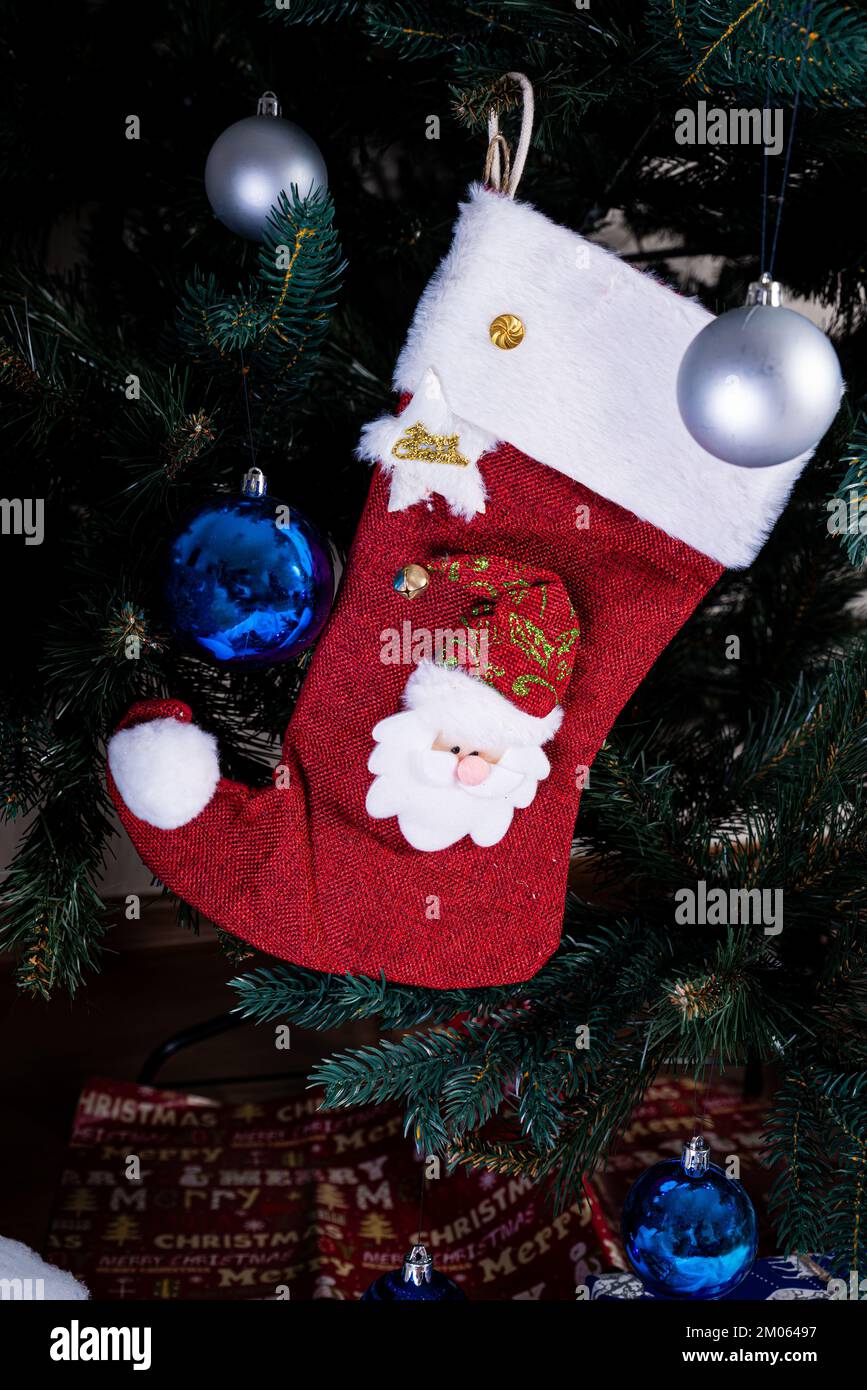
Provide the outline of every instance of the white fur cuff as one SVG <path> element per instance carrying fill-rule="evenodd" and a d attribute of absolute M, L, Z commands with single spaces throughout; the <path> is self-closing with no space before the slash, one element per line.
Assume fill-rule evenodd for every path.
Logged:
<path fill-rule="evenodd" d="M 709 456 L 692 438 L 680 418 L 676 395 L 677 372 L 686 348 L 712 317 L 700 304 L 681 296 L 599 246 L 554 223 L 531 206 L 476 186 L 463 206 L 450 251 L 425 289 L 396 367 L 395 388 L 415 395 L 434 372 L 450 417 L 491 440 L 505 440 L 531 458 L 570 477 L 724 565 L 738 567 L 750 564 L 777 518 L 810 453 L 775 467 L 746 470 Z M 509 350 L 501 350 L 491 338 L 491 323 L 501 315 L 514 315 L 523 323 L 523 338 Z M 443 492 L 442 465 L 419 465 Z M 391 443 L 373 433 L 365 440 L 365 453 Z M 453 500 L 453 510 L 467 512 Z"/>

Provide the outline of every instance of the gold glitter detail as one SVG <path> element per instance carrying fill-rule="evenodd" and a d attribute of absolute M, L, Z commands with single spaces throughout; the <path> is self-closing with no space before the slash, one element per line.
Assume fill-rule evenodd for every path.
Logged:
<path fill-rule="evenodd" d="M 420 421 L 408 426 L 393 446 L 391 452 L 394 457 L 400 460 L 452 465 L 462 467 L 469 467 L 469 460 L 458 451 L 459 439 L 458 434 L 439 435 L 432 434 Z"/>
<path fill-rule="evenodd" d="M 521 319 L 513 314 L 500 314 L 490 323 L 489 333 L 491 341 L 496 347 L 505 350 L 511 349 L 517 346 L 522 342 L 525 335 L 525 328 Z"/>

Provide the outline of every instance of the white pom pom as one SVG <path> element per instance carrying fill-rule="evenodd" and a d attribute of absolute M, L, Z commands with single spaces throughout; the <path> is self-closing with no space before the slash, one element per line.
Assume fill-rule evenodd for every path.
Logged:
<path fill-rule="evenodd" d="M 215 792 L 220 776 L 215 738 L 194 725 L 167 718 L 138 724 L 114 734 L 108 745 L 109 767 L 123 801 L 137 818 L 163 830 L 175 829 L 195 818 L 207 805 Z"/>
<path fill-rule="evenodd" d="M 88 1289 L 69 1273 L 45 1262 L 37 1253 L 19 1241 L 0 1237 L 0 1278 L 3 1282 L 21 1280 L 23 1285 L 21 1294 L 12 1293 L 12 1297 L 58 1301 L 89 1299 Z"/>

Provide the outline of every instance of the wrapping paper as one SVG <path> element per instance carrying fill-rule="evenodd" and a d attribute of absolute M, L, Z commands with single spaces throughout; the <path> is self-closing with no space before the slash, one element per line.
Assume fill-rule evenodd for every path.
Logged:
<path fill-rule="evenodd" d="M 382 1271 L 398 1267 L 417 1234 L 423 1165 L 403 1135 L 403 1116 L 397 1107 L 371 1107 L 345 1112 L 320 1112 L 313 1096 L 228 1103 L 106 1079 L 88 1081 L 79 1100 L 44 1255 L 86 1283 L 94 1299 L 356 1299 Z M 592 1297 L 625 1296 L 625 1286 L 593 1284 L 597 1276 L 626 1269 L 619 1233 L 619 1206 L 631 1180 L 647 1165 L 674 1152 L 692 1126 L 692 1088 L 683 1081 L 655 1084 L 619 1142 L 606 1171 L 585 1184 L 585 1196 L 556 1217 L 543 1187 L 485 1172 L 429 1175 L 425 1187 L 423 1235 L 439 1267 L 459 1282 L 471 1300 L 575 1301 L 578 1285 L 599 1289 Z M 715 1155 L 736 1152 L 742 1156 L 742 1178 L 757 1207 L 761 1254 L 774 1252 L 762 1202 L 769 1178 L 757 1161 L 763 1117 L 760 1104 L 743 1101 L 735 1088 L 718 1088 L 706 1105 L 714 1124 L 704 1129 Z"/>

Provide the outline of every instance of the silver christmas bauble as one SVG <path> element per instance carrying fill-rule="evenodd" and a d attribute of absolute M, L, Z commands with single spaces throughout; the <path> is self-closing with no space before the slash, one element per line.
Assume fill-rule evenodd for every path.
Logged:
<path fill-rule="evenodd" d="M 677 379 L 677 401 L 684 424 L 698 444 L 715 457 L 740 467 L 761 468 L 789 461 L 815 446 L 829 427 L 839 407 L 844 382 L 835 350 L 826 335 L 804 315 L 780 306 L 780 286 L 766 274 L 750 290 L 747 305 L 721 315 L 698 334 L 683 356 Z"/>
<path fill-rule="evenodd" d="M 288 194 L 294 184 L 301 199 L 327 186 L 327 172 L 324 160 L 316 144 L 304 130 L 280 116 L 279 104 L 273 93 L 265 93 L 259 101 L 257 114 L 240 120 L 228 128 L 217 138 L 208 155 L 205 171 L 206 193 L 214 213 L 229 229 L 250 240 L 261 240 L 269 211 L 278 201 L 281 190 Z"/>

